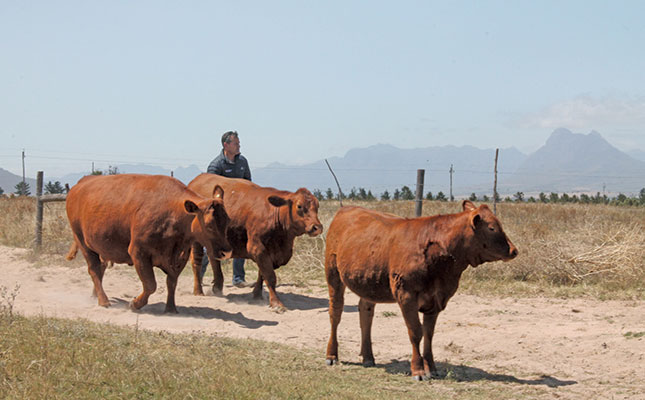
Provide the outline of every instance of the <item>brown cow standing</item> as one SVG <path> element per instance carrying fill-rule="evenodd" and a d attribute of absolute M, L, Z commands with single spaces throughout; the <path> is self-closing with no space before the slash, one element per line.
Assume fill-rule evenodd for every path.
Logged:
<path fill-rule="evenodd" d="M 270 297 L 270 307 L 282 312 L 286 309 L 275 292 L 276 278 L 274 270 L 288 263 L 292 255 L 294 238 L 306 233 L 313 237 L 322 233 L 323 229 L 317 215 L 319 204 L 317 199 L 306 189 L 302 188 L 294 193 L 260 186 L 247 180 L 222 177 L 218 175 L 205 173 L 199 175 L 189 183 L 188 187 L 198 193 L 203 194 L 215 185 L 220 185 L 227 193 L 224 201 L 230 220 L 227 231 L 227 236 L 233 249 L 233 258 L 252 259 L 259 267 L 258 279 L 253 290 L 253 298 L 261 298 L 263 280 L 266 281 Z M 193 245 L 194 295 L 203 295 L 200 273 L 202 254 L 202 250 L 199 245 Z M 216 261 L 212 265 L 214 275 L 213 290 L 214 294 L 222 294 L 223 278 L 220 262 Z"/>
<path fill-rule="evenodd" d="M 206 198 L 196 194 L 175 178 L 157 175 L 120 174 L 103 176 L 85 176 L 69 192 L 66 203 L 67 213 L 77 246 L 85 257 L 99 305 L 107 307 L 111 304 L 102 287 L 102 282 L 106 262 L 126 263 L 134 266 L 143 284 L 143 292 L 131 302 L 130 307 L 136 311 L 148 303 L 148 297 L 157 290 L 153 266 L 160 267 L 167 275 L 168 292 L 165 312 L 177 312 L 174 298 L 178 276 L 184 268 L 190 253 L 191 243 L 197 240 L 205 245 L 210 257 L 230 257 L 231 249 L 225 235 L 228 218 L 223 203 L 223 191 L 221 187 L 211 186 L 210 194 L 213 198 Z"/>
<path fill-rule="evenodd" d="M 514 259 L 518 251 L 505 234 L 498 220 L 485 204 L 477 208 L 472 202 L 465 200 L 462 213 L 410 219 L 356 207 L 345 207 L 340 209 L 330 225 L 326 240 L 325 268 L 329 291 L 331 332 L 326 357 L 328 366 L 338 362 L 337 328 L 343 310 L 345 286 L 360 296 L 359 309 L 361 332 L 361 353 L 365 367 L 374 365 L 371 341 L 371 329 L 375 303 L 398 303 L 407 326 L 412 349 L 411 374 L 419 380 L 437 373 L 433 357 L 431 344 L 437 316 L 457 290 L 461 273 L 470 265 L 474 267 L 485 262 Z M 424 340 L 423 358 L 420 354 L 419 346 L 422 336 Z M 423 326 L 419 319 L 419 312 L 423 313 Z"/>

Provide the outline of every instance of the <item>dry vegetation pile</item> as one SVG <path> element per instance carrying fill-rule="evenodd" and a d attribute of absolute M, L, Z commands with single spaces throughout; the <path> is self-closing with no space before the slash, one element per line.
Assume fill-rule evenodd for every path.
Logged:
<path fill-rule="evenodd" d="M 462 290 L 481 293 L 513 294 L 518 290 L 541 292 L 571 288 L 578 292 L 600 296 L 621 297 L 643 297 L 645 281 L 645 207 L 619 207 L 603 205 L 521 203 L 502 203 L 497 206 L 498 215 L 508 235 L 520 251 L 520 257 L 508 263 L 498 262 L 467 270 L 462 280 Z M 296 248 L 291 262 L 280 270 L 278 276 L 281 281 L 301 285 L 324 285 L 324 234 L 315 238 L 301 237 L 296 240 Z M 33 244 L 35 219 L 35 198 L 2 198 L 0 202 L 0 245 L 29 248 Z M 63 256 L 73 239 L 65 214 L 64 203 L 47 203 L 44 210 L 43 237 L 43 252 Z M 348 202 L 344 204 L 357 205 L 407 217 L 414 217 L 414 201 Z M 425 201 L 423 207 L 423 215 L 454 213 L 460 210 L 460 203 Z M 322 201 L 318 217 L 327 228 L 339 206 L 338 201 Z"/>

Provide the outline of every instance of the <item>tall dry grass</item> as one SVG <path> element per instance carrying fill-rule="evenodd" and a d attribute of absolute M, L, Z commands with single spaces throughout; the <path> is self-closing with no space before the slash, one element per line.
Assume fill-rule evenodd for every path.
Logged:
<path fill-rule="evenodd" d="M 519 203 L 502 203 L 497 206 L 499 217 L 508 235 L 520 251 L 520 255 L 511 262 L 488 263 L 477 268 L 469 268 L 462 279 L 462 291 L 479 292 L 483 290 L 500 294 L 513 294 L 519 291 L 562 294 L 554 289 L 572 289 L 567 292 L 613 297 L 612 292 L 622 292 L 624 296 L 645 298 L 645 207 L 620 207 L 600 205 Z M 324 286 L 324 256 L 325 234 L 315 238 L 304 236 L 297 238 L 292 261 L 277 272 L 280 282 L 306 286 Z M 28 248 L 32 247 L 34 238 L 36 201 L 32 198 L 0 198 L 0 245 Z M 63 258 L 73 238 L 65 213 L 64 203 L 46 203 L 44 211 L 43 236 L 43 252 Z M 344 202 L 351 204 L 408 217 L 414 217 L 414 201 Z M 423 215 L 455 213 L 460 211 L 460 203 L 424 201 Z M 337 201 L 322 201 L 318 216 L 327 229 L 340 205 Z M 250 278 L 254 275 L 253 264 L 249 262 Z"/>

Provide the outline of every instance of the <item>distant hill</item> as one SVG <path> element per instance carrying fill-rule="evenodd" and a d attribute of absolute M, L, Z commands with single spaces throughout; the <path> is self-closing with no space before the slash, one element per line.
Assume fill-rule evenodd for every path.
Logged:
<path fill-rule="evenodd" d="M 202 172 L 197 166 L 193 165 L 186 167 L 179 167 L 173 170 L 168 169 L 161 167 L 143 164 L 120 164 L 116 166 L 119 173 L 132 173 L 158 175 L 166 175 L 170 176 L 172 171 L 174 177 L 187 184 L 195 177 Z M 91 173 L 91 171 L 87 171 L 72 174 L 68 174 L 60 178 L 49 178 L 45 177 L 46 180 L 59 181 L 64 184 L 67 183 L 71 186 L 77 183 L 80 178 Z"/>
<path fill-rule="evenodd" d="M 374 195 L 379 195 L 386 190 L 392 193 L 394 189 L 407 185 L 414 191 L 416 187 L 416 169 L 425 169 L 425 177 L 424 192 L 432 191 L 435 195 L 439 190 L 448 195 L 450 188 L 450 168 L 453 164 L 453 195 L 468 195 L 474 191 L 492 193 L 495 149 L 480 149 L 470 146 L 457 147 L 453 146 L 433 147 L 417 149 L 402 149 L 389 145 L 380 144 L 364 148 L 349 150 L 344 157 L 332 157 L 328 160 L 340 183 L 343 192 L 348 193 L 353 187 L 357 188 L 361 187 L 372 191 Z M 293 166 L 277 163 L 252 171 L 254 180 L 261 185 L 290 190 L 305 187 L 311 190 L 318 189 L 325 191 L 328 187 L 337 192 L 336 184 L 323 159 L 314 163 L 297 166 Z M 515 171 L 527 156 L 514 148 L 500 150 L 498 170 Z"/>
<path fill-rule="evenodd" d="M 645 185 L 645 162 L 636 158 L 645 156 L 645 151 L 630 151 L 631 156 L 615 148 L 596 131 L 586 134 L 573 133 L 564 127 L 554 131 L 543 146 L 532 154 L 526 155 L 514 148 L 500 149 L 498 168 L 498 192 L 503 196 L 510 196 L 519 191 L 524 192 L 526 197 L 542 192 L 575 193 L 579 192 L 636 195 Z M 424 193 L 431 192 L 436 195 L 440 190 L 447 196 L 450 190 L 450 167 L 453 167 L 453 196 L 464 197 L 476 192 L 479 197 L 492 194 L 495 149 L 478 149 L 471 146 L 446 146 L 411 149 L 402 149 L 389 145 L 379 144 L 363 148 L 351 149 L 342 157 L 332 157 L 328 159 L 346 195 L 353 188 L 365 188 L 377 196 L 387 190 L 391 193 L 405 185 L 416 191 L 416 169 L 425 169 Z M 336 193 L 336 184 L 324 160 L 303 165 L 276 163 L 252 170 L 253 181 L 260 185 L 293 191 L 300 187 L 325 191 L 330 188 Z M 171 175 L 171 169 L 143 164 L 117 164 L 118 172 Z M 0 185 L 6 193 L 11 193 L 22 178 L 0 168 Z M 195 165 L 173 169 L 174 176 L 186 184 L 203 171 Z M 57 181 L 74 185 L 81 177 L 91 172 L 85 171 L 57 178 L 45 176 L 45 181 Z M 31 177 L 28 181 L 35 194 L 35 180 Z"/>
<path fill-rule="evenodd" d="M 22 181 L 22 177 L 14 174 L 4 169 L 0 168 L 0 187 L 4 190 L 4 194 L 8 195 L 15 192 L 15 185 Z M 35 196 L 36 188 L 36 180 L 32 178 L 28 178 L 26 177 L 25 181 L 29 186 L 31 194 Z"/>
<path fill-rule="evenodd" d="M 633 158 L 609 144 L 598 132 L 594 131 L 586 135 L 573 133 L 567 129 L 559 128 L 552 133 L 545 145 L 529 156 L 519 167 L 512 177 L 501 184 L 501 191 L 548 192 L 583 192 L 636 193 L 640 188 L 645 187 L 645 162 Z"/>
<path fill-rule="evenodd" d="M 637 160 L 645 162 L 645 151 L 639 150 L 632 150 L 625 153 L 629 154 L 628 155 Z"/>

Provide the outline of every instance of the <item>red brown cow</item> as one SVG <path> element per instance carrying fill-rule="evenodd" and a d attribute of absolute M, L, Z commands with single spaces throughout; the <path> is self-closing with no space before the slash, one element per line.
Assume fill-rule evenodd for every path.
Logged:
<path fill-rule="evenodd" d="M 223 203 L 223 191 L 221 187 L 212 185 L 209 199 L 196 194 L 175 178 L 157 175 L 120 174 L 103 176 L 88 176 L 81 179 L 69 192 L 66 203 L 67 213 L 77 246 L 85 257 L 99 305 L 107 307 L 111 304 L 102 287 L 102 282 L 106 262 L 126 263 L 134 266 L 143 284 L 143 292 L 131 302 L 130 307 L 136 311 L 148 303 L 148 297 L 157 290 L 153 266 L 160 267 L 167 275 L 168 292 L 165 312 L 176 312 L 175 295 L 177 280 L 189 257 L 192 241 L 198 241 L 206 246 L 209 256 L 217 258 L 230 257 L 231 249 L 225 235 L 228 218 Z"/>
<path fill-rule="evenodd" d="M 233 258 L 252 259 L 259 267 L 258 279 L 253 290 L 253 298 L 261 298 L 263 280 L 267 283 L 270 297 L 270 307 L 283 312 L 285 308 L 275 292 L 276 278 L 274 270 L 288 263 L 292 255 L 294 238 L 306 233 L 311 236 L 316 236 L 322 233 L 323 227 L 317 216 L 319 202 L 307 189 L 302 188 L 294 193 L 259 186 L 247 180 L 230 178 L 205 173 L 197 176 L 187 187 L 202 195 L 215 185 L 220 185 L 227 193 L 224 201 L 230 220 L 227 231 L 227 236 L 233 249 Z M 193 245 L 194 294 L 203 296 L 200 274 L 202 251 L 199 245 Z M 223 287 L 223 278 L 220 262 L 212 262 L 214 276 L 213 293 L 221 294 Z"/>
<path fill-rule="evenodd" d="M 477 208 L 471 201 L 464 201 L 462 213 L 409 219 L 357 207 L 343 207 L 336 214 L 329 228 L 326 240 L 325 269 L 329 292 L 331 332 L 326 355 L 328 366 L 338 363 L 337 329 L 343 309 L 345 286 L 359 296 L 359 312 L 361 331 L 361 353 L 365 367 L 374 365 L 371 341 L 371 327 L 376 303 L 398 303 L 407 327 L 412 349 L 411 373 L 417 379 L 437 374 L 431 344 L 437 316 L 457 290 L 461 273 L 470 265 L 474 267 L 485 262 L 514 259 L 518 251 L 505 234 L 498 220 L 485 204 Z M 420 354 L 419 346 L 422 336 L 424 340 L 423 358 Z M 419 319 L 419 312 L 423 314 L 423 326 Z"/>

